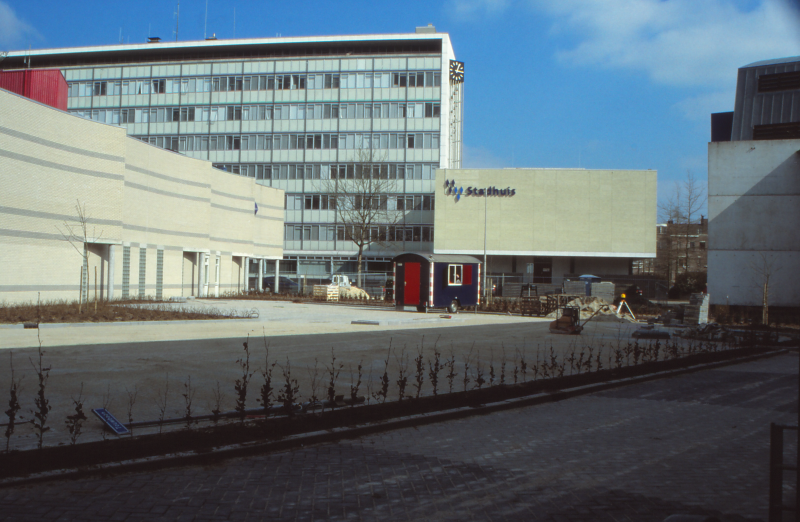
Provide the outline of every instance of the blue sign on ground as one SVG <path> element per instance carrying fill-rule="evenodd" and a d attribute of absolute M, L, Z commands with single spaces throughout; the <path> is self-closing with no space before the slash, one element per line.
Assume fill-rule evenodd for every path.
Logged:
<path fill-rule="evenodd" d="M 96 415 L 113 431 L 118 435 L 126 434 L 130 431 L 109 412 L 104 408 L 99 408 L 97 409 L 92 409 L 92 412 Z"/>

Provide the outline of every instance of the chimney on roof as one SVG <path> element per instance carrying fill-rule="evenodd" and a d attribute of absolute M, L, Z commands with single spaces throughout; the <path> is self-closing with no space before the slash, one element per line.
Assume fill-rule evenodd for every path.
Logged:
<path fill-rule="evenodd" d="M 418 34 L 422 33 L 423 34 L 427 33 L 430 34 L 436 33 L 436 30 L 433 24 L 429 24 L 425 27 L 416 27 L 416 33 Z"/>
<path fill-rule="evenodd" d="M 148 43 L 158 43 L 162 40 L 161 39 L 160 37 L 148 37 Z"/>

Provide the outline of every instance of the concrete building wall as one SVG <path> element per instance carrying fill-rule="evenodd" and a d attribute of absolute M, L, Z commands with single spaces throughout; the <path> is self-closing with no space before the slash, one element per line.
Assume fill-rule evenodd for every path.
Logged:
<path fill-rule="evenodd" d="M 656 171 L 561 169 L 439 169 L 436 176 L 435 253 L 482 254 L 484 250 L 484 220 L 486 224 L 486 249 L 489 255 L 546 256 L 608 258 L 639 258 L 654 257 L 656 250 Z M 468 188 L 514 190 L 514 195 L 500 195 L 487 197 L 467 195 Z M 458 201 L 445 186 L 445 180 L 455 180 L 455 187 L 464 189 Z"/>
<path fill-rule="evenodd" d="M 92 243 L 118 243 L 122 236 L 122 182 L 124 174 L 124 130 L 79 119 L 0 89 L 0 230 L 0 301 L 35 300 L 40 292 L 49 299 L 77 299 L 80 286 L 83 241 L 68 242 L 64 238 L 72 230 L 76 236 L 83 236 L 83 231 L 77 218 L 76 207 L 78 203 L 85 210 L 87 235 Z M 103 268 L 97 261 L 96 249 L 91 249 L 87 274 L 94 274 L 94 267 Z"/>
<path fill-rule="evenodd" d="M 88 297 L 159 297 L 213 294 L 243 289 L 239 275 L 243 257 L 278 259 L 282 258 L 283 210 L 283 191 L 257 185 L 255 180 L 223 172 L 204 161 L 189 158 L 126 137 L 125 129 L 81 119 L 0 90 L 0 218 L 0 302 L 35 301 L 40 292 L 43 299 L 77 299 L 81 290 Z M 76 208 L 78 204 L 85 210 L 87 254 L 82 288 L 83 232 Z M 71 230 L 78 236 L 71 243 L 64 238 Z"/>
<path fill-rule="evenodd" d="M 800 306 L 800 280 L 797 275 L 800 270 L 800 159 L 800 140 L 777 140 L 773 141 L 741 141 L 709 143 L 709 167 L 708 199 L 709 221 L 708 286 L 712 304 L 728 304 L 760 306 L 762 301 L 764 266 L 771 267 L 770 304 L 781 306 Z"/>

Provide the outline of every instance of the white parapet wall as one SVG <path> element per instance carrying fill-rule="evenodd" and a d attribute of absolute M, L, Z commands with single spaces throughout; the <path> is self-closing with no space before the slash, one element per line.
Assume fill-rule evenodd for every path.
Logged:
<path fill-rule="evenodd" d="M 0 303 L 58 299 L 75 300 L 82 292 L 86 299 L 147 297 L 208 296 L 246 289 L 245 259 L 281 259 L 282 254 L 284 191 L 255 184 L 255 180 L 214 169 L 210 162 L 193 159 L 128 138 L 123 128 L 82 119 L 0 89 L 0 219 Z M 81 284 L 83 242 L 87 243 L 85 277 Z M 76 207 L 85 209 L 86 241 Z M 71 230 L 75 236 L 68 241 Z"/>
<path fill-rule="evenodd" d="M 770 141 L 749 141 L 715 142 L 709 144 L 708 163 L 708 206 L 709 210 L 708 247 L 708 289 L 712 304 L 758 306 L 762 304 L 765 278 L 769 275 L 769 305 L 800 307 L 800 189 L 800 140 L 774 140 Z"/>

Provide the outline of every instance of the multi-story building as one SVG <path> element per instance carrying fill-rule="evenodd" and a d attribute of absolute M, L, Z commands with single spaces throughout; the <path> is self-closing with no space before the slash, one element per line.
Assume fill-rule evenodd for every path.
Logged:
<path fill-rule="evenodd" d="M 657 232 L 656 258 L 633 260 L 632 273 L 636 275 L 649 275 L 659 277 L 667 281 L 670 285 L 674 283 L 677 276 L 683 273 L 706 273 L 707 266 L 708 219 L 701 215 L 700 223 L 682 223 L 671 220 L 656 225 Z"/>
<path fill-rule="evenodd" d="M 341 180 L 375 177 L 386 181 L 381 205 L 397 214 L 390 222 L 373 224 L 375 241 L 365 248 L 366 270 L 390 270 L 390 259 L 400 251 L 432 251 L 435 169 L 461 167 L 463 64 L 456 61 L 449 36 L 429 26 L 407 34 L 162 42 L 153 38 L 151 43 L 11 52 L 0 64 L 0 69 L 10 70 L 29 67 L 61 69 L 69 85 L 68 109 L 73 115 L 126 128 L 129 136 L 190 157 L 211 161 L 215 166 L 285 191 L 284 255 L 280 271 L 320 276 L 355 269 L 356 248 L 332 204 L 330 188 Z"/>
<path fill-rule="evenodd" d="M 792 308 L 795 314 L 800 302 L 800 232 L 800 176 L 800 113 L 797 102 L 800 97 L 800 58 L 792 57 L 758 62 L 739 68 L 734 111 L 712 115 L 711 141 L 708 146 L 708 195 L 709 221 L 708 286 L 712 304 L 753 306 L 774 305 Z"/>

